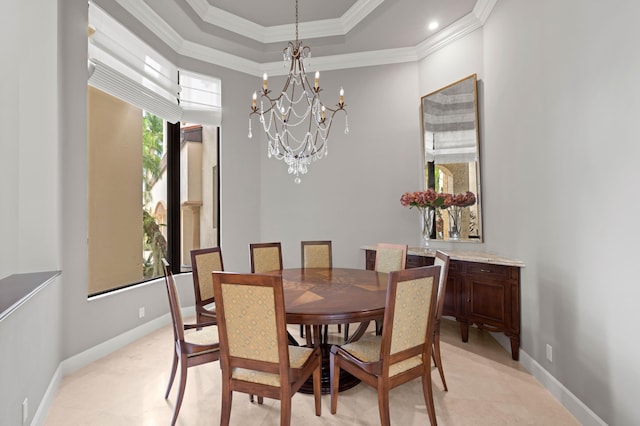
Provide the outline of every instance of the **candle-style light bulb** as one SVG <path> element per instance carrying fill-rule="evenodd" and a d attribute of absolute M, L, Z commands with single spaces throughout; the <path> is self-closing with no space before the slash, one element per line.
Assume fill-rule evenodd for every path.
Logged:
<path fill-rule="evenodd" d="M 285 121 L 285 109 L 282 105 L 281 110 L 281 116 L 283 121 Z"/>
<path fill-rule="evenodd" d="M 252 98 L 252 105 L 254 109 L 256 108 L 257 100 L 257 93 L 254 91 Z"/>
<path fill-rule="evenodd" d="M 324 105 L 322 105 L 321 112 L 321 119 L 323 123 L 325 120 L 325 109 L 326 109 Z"/>
<path fill-rule="evenodd" d="M 267 85 L 268 77 L 266 71 L 263 75 L 263 88 L 265 92 L 267 89 Z"/>
<path fill-rule="evenodd" d="M 341 87 L 339 94 L 339 105 L 343 105 L 344 103 L 344 89 Z"/>
<path fill-rule="evenodd" d="M 319 88 L 319 71 L 316 71 L 315 76 L 315 84 L 314 86 L 316 90 Z"/>

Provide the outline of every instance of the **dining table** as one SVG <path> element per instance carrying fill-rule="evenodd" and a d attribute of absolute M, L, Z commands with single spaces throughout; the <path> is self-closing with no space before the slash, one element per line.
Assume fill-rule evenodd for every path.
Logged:
<path fill-rule="evenodd" d="M 333 324 L 360 323 L 359 327 L 349 338 L 347 343 L 358 340 L 365 332 L 370 321 L 381 320 L 384 314 L 388 280 L 388 273 L 367 270 L 344 268 L 289 268 L 272 272 L 282 275 L 285 304 L 286 320 L 288 324 L 300 324 L 313 327 L 312 340 L 306 342 L 322 348 L 322 371 L 321 388 L 323 394 L 330 393 L 330 368 L 329 363 L 330 345 L 321 335 L 322 326 Z M 341 370 L 339 391 L 350 389 L 360 381 L 345 371 Z M 299 391 L 303 393 L 313 393 L 312 382 L 310 379 Z"/>

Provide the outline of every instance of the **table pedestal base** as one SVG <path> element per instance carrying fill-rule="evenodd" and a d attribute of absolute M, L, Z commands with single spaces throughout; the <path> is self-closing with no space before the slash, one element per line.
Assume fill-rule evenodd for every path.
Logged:
<path fill-rule="evenodd" d="M 321 394 L 330 394 L 330 344 L 321 344 L 322 357 L 321 376 Z M 355 386 L 361 381 L 341 368 L 340 373 L 339 391 L 347 390 Z M 313 394 L 313 380 L 311 376 L 301 387 L 298 392 L 306 394 Z"/>

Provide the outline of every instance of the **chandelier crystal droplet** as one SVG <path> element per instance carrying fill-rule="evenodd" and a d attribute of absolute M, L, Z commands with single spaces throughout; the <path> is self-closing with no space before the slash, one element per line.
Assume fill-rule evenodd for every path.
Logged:
<path fill-rule="evenodd" d="M 289 174 L 295 174 L 294 183 L 300 183 L 300 176 L 307 173 L 309 164 L 327 155 L 328 138 L 335 115 L 339 112 L 345 112 L 345 134 L 349 133 L 347 117 L 344 101 L 344 89 L 340 88 L 338 102 L 333 108 L 326 105 L 320 100 L 319 72 L 315 72 L 314 85 L 309 84 L 303 61 L 311 57 L 310 48 L 302 45 L 298 38 L 298 0 L 296 0 L 295 35 L 295 42 L 289 42 L 283 53 L 285 64 L 290 64 L 288 77 L 281 92 L 275 97 L 268 88 L 268 76 L 264 72 L 262 88 L 259 94 L 260 99 L 258 104 L 258 92 L 253 92 L 251 111 L 249 118 L 249 130 L 248 137 L 252 138 L 251 120 L 254 115 L 258 115 L 268 140 L 267 155 L 283 161 L 287 164 Z"/>

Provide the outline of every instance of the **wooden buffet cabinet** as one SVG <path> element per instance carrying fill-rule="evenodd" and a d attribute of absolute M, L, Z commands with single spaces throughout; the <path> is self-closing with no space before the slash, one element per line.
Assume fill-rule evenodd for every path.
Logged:
<path fill-rule="evenodd" d="M 524 263 L 481 252 L 455 251 L 444 251 L 451 257 L 447 281 L 443 315 L 454 317 L 460 326 L 462 341 L 467 343 L 469 325 L 474 324 L 479 328 L 494 332 L 502 332 L 510 338 L 512 357 L 515 361 L 519 359 L 520 334 L 520 270 Z M 433 265 L 435 250 L 409 246 L 406 267 L 411 268 Z M 376 250 L 376 246 L 363 246 L 366 253 L 366 269 L 374 270 Z"/>

